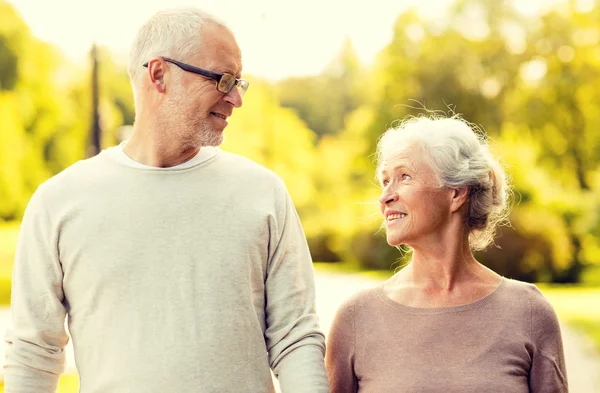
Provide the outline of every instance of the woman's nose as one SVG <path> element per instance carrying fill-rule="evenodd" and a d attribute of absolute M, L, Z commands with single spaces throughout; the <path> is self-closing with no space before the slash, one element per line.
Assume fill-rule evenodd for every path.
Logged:
<path fill-rule="evenodd" d="M 380 204 L 385 205 L 389 204 L 398 200 L 398 196 L 396 192 L 383 192 L 379 199 Z"/>

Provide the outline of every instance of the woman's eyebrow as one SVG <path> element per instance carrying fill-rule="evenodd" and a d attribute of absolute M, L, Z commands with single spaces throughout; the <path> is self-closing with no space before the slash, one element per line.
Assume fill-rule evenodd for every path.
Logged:
<path fill-rule="evenodd" d="M 396 165 L 392 168 L 393 172 L 397 172 L 401 170 L 412 171 L 413 171 L 412 168 L 405 164 L 400 164 Z"/>

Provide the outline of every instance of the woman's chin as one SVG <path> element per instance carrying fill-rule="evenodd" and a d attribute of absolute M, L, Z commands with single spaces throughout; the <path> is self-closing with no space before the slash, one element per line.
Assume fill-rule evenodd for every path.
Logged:
<path fill-rule="evenodd" d="M 387 239 L 387 243 L 391 246 L 393 247 L 397 247 L 402 245 L 404 244 L 401 239 L 393 238 L 388 237 Z"/>

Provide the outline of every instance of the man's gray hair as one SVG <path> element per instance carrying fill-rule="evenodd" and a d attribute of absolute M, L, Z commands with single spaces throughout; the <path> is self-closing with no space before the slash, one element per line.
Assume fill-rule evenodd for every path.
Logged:
<path fill-rule="evenodd" d="M 458 188 L 469 187 L 469 209 L 466 219 L 466 224 L 470 231 L 469 240 L 472 249 L 479 250 L 486 248 L 492 241 L 498 225 L 507 221 L 510 189 L 504 169 L 488 148 L 485 136 L 477 127 L 473 127 L 459 116 L 445 117 L 433 115 L 429 116 L 410 117 L 402 121 L 396 126 L 389 129 L 380 137 L 377 148 L 378 174 L 387 160 L 408 148 L 418 150 L 426 163 L 435 173 L 440 187 Z"/>
<path fill-rule="evenodd" d="M 200 37 L 202 25 L 208 21 L 227 28 L 223 22 L 211 15 L 201 10 L 193 8 L 174 8 L 157 12 L 146 22 L 138 30 L 130 51 L 128 71 L 134 89 L 138 86 L 144 72 L 142 65 L 155 56 L 169 57 L 184 62 L 193 54 L 198 53 L 202 50 L 202 41 Z"/>

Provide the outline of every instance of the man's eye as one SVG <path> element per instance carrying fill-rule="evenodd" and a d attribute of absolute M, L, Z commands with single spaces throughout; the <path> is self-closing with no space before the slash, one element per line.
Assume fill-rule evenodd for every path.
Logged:
<path fill-rule="evenodd" d="M 411 178 L 411 176 L 407 174 L 403 174 L 402 176 L 402 180 L 410 180 Z"/>
<path fill-rule="evenodd" d="M 387 180 L 383 180 L 382 184 L 383 186 L 387 186 L 389 184 L 389 180 L 385 179 Z"/>

